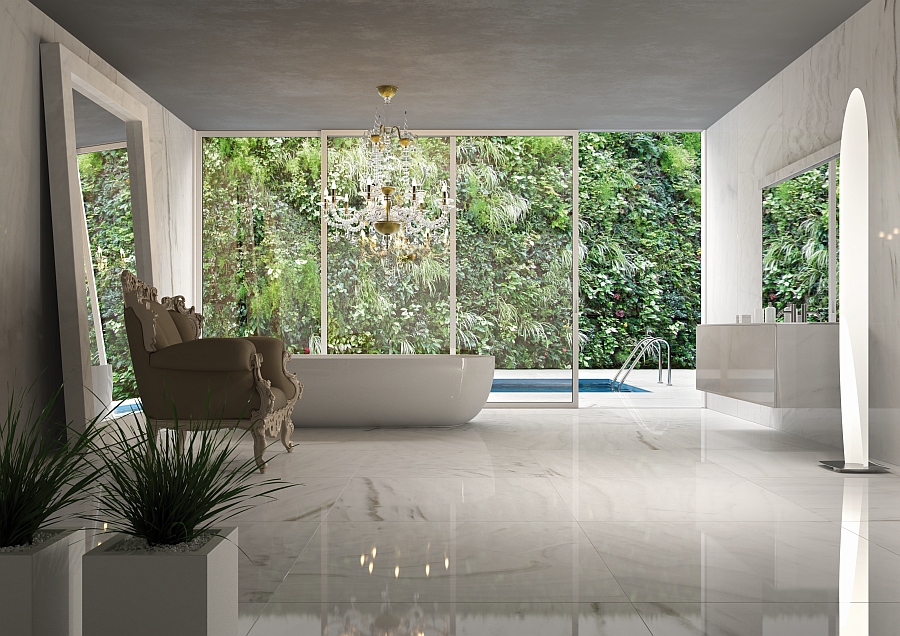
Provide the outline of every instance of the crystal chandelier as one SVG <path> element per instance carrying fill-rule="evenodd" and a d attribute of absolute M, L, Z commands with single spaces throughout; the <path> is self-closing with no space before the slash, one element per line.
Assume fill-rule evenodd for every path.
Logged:
<path fill-rule="evenodd" d="M 344 230 L 348 236 L 357 235 L 361 244 L 374 254 L 385 256 L 389 253 L 407 260 L 412 260 L 431 250 L 431 245 L 447 241 L 443 231 L 447 227 L 454 202 L 448 195 L 447 184 L 443 182 L 439 196 L 429 192 L 410 175 L 410 158 L 416 147 L 416 136 L 409 131 L 404 117 L 403 129 L 390 123 L 389 113 L 391 100 L 397 92 L 397 86 L 384 85 L 376 88 L 384 101 L 385 113 L 383 119 L 377 111 L 373 128 L 365 132 L 362 141 L 366 157 L 365 166 L 360 172 L 359 193 L 339 193 L 334 180 L 325 194 L 323 204 L 331 224 Z M 358 208 L 350 205 L 351 194 L 366 198 Z"/>

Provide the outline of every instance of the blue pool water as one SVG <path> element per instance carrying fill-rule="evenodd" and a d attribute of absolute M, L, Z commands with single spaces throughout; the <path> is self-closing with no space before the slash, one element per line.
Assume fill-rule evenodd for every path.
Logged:
<path fill-rule="evenodd" d="M 572 379 L 537 378 L 531 379 L 503 378 L 493 380 L 491 392 L 496 393 L 570 393 L 572 389 Z M 611 379 L 579 379 L 579 392 L 590 393 L 604 393 L 613 392 Z M 620 392 L 641 393 L 650 391 L 629 385 L 624 384 L 620 387 Z"/>
<path fill-rule="evenodd" d="M 136 412 L 140 412 L 142 408 L 139 399 L 129 399 L 121 402 L 113 409 L 112 414 L 117 415 L 127 415 Z"/>

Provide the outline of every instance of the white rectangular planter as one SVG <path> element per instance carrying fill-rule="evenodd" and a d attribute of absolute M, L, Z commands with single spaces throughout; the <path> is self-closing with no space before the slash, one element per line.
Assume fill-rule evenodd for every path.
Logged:
<path fill-rule="evenodd" d="M 126 535 L 116 534 L 85 555 L 83 562 L 84 636 L 236 636 L 238 620 L 238 528 L 217 529 L 218 535 L 197 551 L 184 553 L 110 551 L 119 542 L 126 539 Z"/>
<path fill-rule="evenodd" d="M 64 530 L 42 543 L 19 552 L 0 553 L 0 632 L 6 636 L 82 636 L 81 564 L 85 549 L 85 530 Z"/>

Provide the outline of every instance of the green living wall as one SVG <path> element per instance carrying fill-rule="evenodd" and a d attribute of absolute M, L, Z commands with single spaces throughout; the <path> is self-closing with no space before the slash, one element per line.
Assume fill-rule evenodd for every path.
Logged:
<path fill-rule="evenodd" d="M 138 396 L 128 345 L 123 316 L 123 302 L 120 279 L 121 269 L 135 270 L 133 224 L 132 220 L 127 152 L 123 149 L 82 154 L 78 158 L 78 163 L 102 323 L 108 362 L 113 367 L 113 398 L 118 400 Z M 95 335 L 91 330 L 91 345 L 94 365 L 99 363 Z"/>
<path fill-rule="evenodd" d="M 607 368 L 621 366 L 634 343 L 648 333 L 665 338 L 671 345 L 672 365 L 681 368 L 695 367 L 695 328 L 700 319 L 700 133 L 582 133 L 579 137 L 580 232 L 581 236 L 580 298 L 581 364 L 583 368 Z"/>
<path fill-rule="evenodd" d="M 765 190 L 763 194 L 763 305 L 771 304 L 780 312 L 789 303 L 808 304 L 808 320 L 812 322 L 828 322 L 828 265 L 829 261 L 828 240 L 829 225 L 828 214 L 828 165 L 824 164 Z"/>
<path fill-rule="evenodd" d="M 604 368 L 619 366 L 635 341 L 650 331 L 672 342 L 673 364 L 688 368 L 694 365 L 694 329 L 699 320 L 699 133 L 583 133 L 579 135 L 581 367 Z M 461 137 L 457 138 L 459 350 L 495 353 L 500 368 L 564 368 L 571 363 L 571 139 L 564 137 Z M 320 341 L 320 142 L 318 138 L 208 138 L 203 141 L 203 299 L 206 336 L 277 335 L 295 352 L 316 351 Z M 374 261 L 366 249 L 329 234 L 329 270 L 341 274 L 339 295 L 329 299 L 330 352 L 448 351 L 448 268 L 439 245 L 431 255 L 402 264 Z M 118 273 L 134 259 L 126 153 L 115 151 L 83 155 L 80 162 L 109 358 L 114 367 L 117 399 L 136 395 L 121 315 Z M 447 173 L 446 140 L 432 139 L 421 170 L 442 180 Z M 343 145 L 352 164 L 352 145 Z M 329 275 L 329 289 L 339 281 Z"/>
<path fill-rule="evenodd" d="M 203 297 L 204 335 L 208 337 L 241 337 L 253 335 L 271 335 L 281 338 L 292 352 L 303 352 L 318 338 L 320 309 L 319 272 L 319 201 L 320 143 L 318 138 L 205 138 L 202 145 L 203 173 L 202 203 L 203 207 Z"/>
<path fill-rule="evenodd" d="M 699 134 L 586 133 L 579 136 L 581 241 L 581 365 L 589 368 L 620 365 L 635 340 L 650 332 L 670 339 L 676 366 L 694 365 L 694 327 L 699 321 Z M 564 368 L 569 364 L 572 333 L 569 312 L 571 252 L 571 141 L 563 137 L 458 137 L 458 350 L 495 354 L 500 368 Z M 306 350 L 318 338 L 319 139 L 206 139 L 204 145 L 204 304 L 210 336 L 267 333 L 283 337 L 294 351 Z M 348 240 L 329 233 L 329 341 L 332 352 L 356 353 L 397 351 L 438 352 L 447 350 L 446 267 L 439 252 L 410 263 L 385 265 Z M 338 188 L 353 196 L 352 177 L 361 158 L 351 139 L 332 148 Z M 440 140 L 422 140 L 427 146 L 422 174 L 447 173 Z"/>

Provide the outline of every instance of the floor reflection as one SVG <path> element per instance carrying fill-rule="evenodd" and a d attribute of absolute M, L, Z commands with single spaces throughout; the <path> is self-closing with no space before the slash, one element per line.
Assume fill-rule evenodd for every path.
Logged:
<path fill-rule="evenodd" d="M 255 561 L 241 563 L 241 636 L 306 635 L 410 636 L 414 634 L 500 636 L 590 635 L 855 636 L 895 633 L 900 620 L 900 480 L 896 475 L 847 477 L 821 469 L 817 461 L 828 449 L 807 440 L 706 410 L 621 408 L 572 410 L 491 410 L 463 428 L 438 431 L 296 431 L 297 451 L 271 462 L 270 472 L 305 484 L 288 497 L 240 517 L 241 545 Z"/>
<path fill-rule="evenodd" d="M 348 607 L 333 606 L 322 617 L 322 636 L 359 636 L 373 634 L 388 634 L 400 636 L 448 636 L 451 632 L 451 617 L 440 612 L 436 603 L 429 612 L 419 604 L 416 597 L 411 605 L 398 604 L 392 605 L 389 598 L 388 586 L 384 587 L 382 604 L 378 607 L 378 614 L 370 613 L 375 607 L 357 607 L 353 600 Z"/>
<path fill-rule="evenodd" d="M 538 636 L 557 634 L 571 634 L 587 636 L 606 634 L 650 634 L 631 604 L 587 604 L 576 606 L 574 611 L 569 607 L 555 606 L 511 606 L 455 608 L 442 604 L 427 606 L 413 603 L 344 603 L 322 608 L 309 604 L 269 604 L 252 631 L 281 636 L 301 634 L 332 636 L 435 636 L 441 635 Z"/>
<path fill-rule="evenodd" d="M 303 484 L 284 493 L 281 498 L 235 518 L 241 547 L 239 588 L 241 636 L 389 636 L 434 635 L 513 636 L 584 635 L 671 636 L 857 636 L 900 633 L 900 479 L 895 475 L 845 476 L 822 469 L 817 460 L 835 449 L 703 409 L 618 408 L 570 410 L 490 410 L 465 427 L 443 430 L 296 430 L 294 453 L 272 458 L 267 475 Z M 241 456 L 253 457 L 249 443 Z"/>
<path fill-rule="evenodd" d="M 868 530 L 868 501 L 869 477 L 844 477 L 840 548 L 839 612 L 840 626 L 840 636 L 855 636 L 869 634 L 869 553 Z"/>

